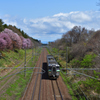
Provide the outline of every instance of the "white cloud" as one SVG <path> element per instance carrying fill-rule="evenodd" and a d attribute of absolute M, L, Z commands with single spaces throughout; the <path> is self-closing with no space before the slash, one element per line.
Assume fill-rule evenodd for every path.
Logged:
<path fill-rule="evenodd" d="M 11 16 L 7 14 L 5 15 L 3 16 L 5 17 L 9 17 Z"/>
<path fill-rule="evenodd" d="M 27 23 L 27 19 L 25 18 L 24 17 L 23 21 L 26 25 Z"/>
<path fill-rule="evenodd" d="M 62 17 L 60 16 L 66 17 L 70 14 L 67 13 L 58 13 L 60 14 L 56 14 L 52 17 Z"/>
<path fill-rule="evenodd" d="M 10 21 L 9 19 L 5 19 L 3 20 L 6 24 L 10 25 L 17 26 L 17 22 L 15 21 Z"/>
<path fill-rule="evenodd" d="M 81 12 L 77 11 L 75 12 L 65 13 L 61 13 L 53 15 L 54 16 L 49 16 L 41 18 L 33 19 L 25 19 L 27 18 L 21 19 L 17 17 L 12 17 L 9 15 L 2 16 L 3 21 L 7 24 L 9 24 L 17 26 L 17 27 L 22 29 L 28 34 L 34 38 L 39 39 L 43 41 L 49 41 L 53 40 L 52 41 L 56 39 L 61 37 L 62 34 L 68 31 L 73 28 L 73 27 L 77 25 L 78 26 L 80 26 L 85 27 L 89 29 L 94 28 L 96 31 L 96 29 L 100 29 L 100 11 L 91 11 Z"/>
<path fill-rule="evenodd" d="M 86 21 L 91 21 L 91 16 L 88 15 L 82 12 L 76 12 L 78 13 L 73 13 L 71 14 L 71 18 L 73 21 L 80 22 L 80 23 Z"/>

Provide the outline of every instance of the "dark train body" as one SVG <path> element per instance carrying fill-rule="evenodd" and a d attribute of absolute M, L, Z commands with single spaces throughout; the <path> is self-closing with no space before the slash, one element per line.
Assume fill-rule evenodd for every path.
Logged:
<path fill-rule="evenodd" d="M 59 77 L 60 71 L 60 67 L 58 63 L 56 61 L 52 55 L 47 55 L 47 61 L 48 69 L 47 67 L 48 71 L 48 74 L 49 78 L 57 79 Z"/>

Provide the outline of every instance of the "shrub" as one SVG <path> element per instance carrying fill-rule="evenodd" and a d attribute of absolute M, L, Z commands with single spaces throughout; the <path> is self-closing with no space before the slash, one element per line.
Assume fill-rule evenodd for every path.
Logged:
<path fill-rule="evenodd" d="M 0 49 L 2 50 L 6 49 L 6 47 L 7 43 L 4 39 L 0 38 Z"/>
<path fill-rule="evenodd" d="M 20 37 L 22 41 L 22 46 L 23 50 L 25 48 L 32 48 L 32 43 L 30 39 L 28 37 L 27 39 L 22 36 L 20 36 Z"/>
<path fill-rule="evenodd" d="M 96 56 L 95 54 L 91 55 L 85 55 L 85 56 L 81 61 L 76 59 L 74 59 L 71 61 L 70 62 L 73 68 L 74 66 L 77 67 L 84 67 L 82 68 L 88 67 L 92 67 L 93 64 L 94 66 L 94 62 L 92 62 L 93 60 Z"/>
<path fill-rule="evenodd" d="M 18 34 L 13 32 L 12 30 L 5 28 L 4 32 L 8 34 L 12 40 L 13 42 L 13 47 L 16 48 L 20 49 L 22 47 L 22 43 L 21 39 Z"/>
<path fill-rule="evenodd" d="M 94 62 L 91 61 L 97 56 L 94 54 L 92 55 L 85 55 L 85 56 L 81 62 L 80 61 L 80 66 L 83 67 L 90 67 L 95 64 L 94 63 Z"/>
<path fill-rule="evenodd" d="M 22 49 L 27 48 L 27 40 L 23 37 L 22 44 L 22 48 L 24 48 Z"/>
<path fill-rule="evenodd" d="M 74 59 L 71 61 L 70 62 L 73 68 L 74 67 L 80 67 L 80 61 L 76 59 Z"/>
<path fill-rule="evenodd" d="M 31 48 L 32 46 L 31 40 L 29 38 L 25 39 L 27 40 L 27 48 Z"/>
<path fill-rule="evenodd" d="M 6 41 L 6 48 L 8 49 L 12 49 L 13 48 L 12 45 L 12 41 L 8 34 L 4 33 L 6 32 L 2 32 L 1 31 L 0 38 L 4 40 L 1 40 L 1 41 L 5 40 L 3 41 Z M 3 44 L 2 45 L 3 47 Z"/>

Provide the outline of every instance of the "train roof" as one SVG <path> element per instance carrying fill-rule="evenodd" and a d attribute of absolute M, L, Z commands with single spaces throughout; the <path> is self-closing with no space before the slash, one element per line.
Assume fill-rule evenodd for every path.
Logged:
<path fill-rule="evenodd" d="M 50 60 L 55 60 L 53 56 L 51 55 L 47 55 L 47 59 Z"/>
<path fill-rule="evenodd" d="M 47 58 L 51 57 L 55 58 L 51 55 L 47 55 Z"/>
<path fill-rule="evenodd" d="M 56 63 L 57 65 L 57 63 L 53 56 L 51 55 L 47 55 L 47 59 L 49 63 Z"/>
<path fill-rule="evenodd" d="M 47 55 L 47 60 L 48 64 L 54 64 L 59 65 L 56 61 L 54 57 L 51 55 Z"/>

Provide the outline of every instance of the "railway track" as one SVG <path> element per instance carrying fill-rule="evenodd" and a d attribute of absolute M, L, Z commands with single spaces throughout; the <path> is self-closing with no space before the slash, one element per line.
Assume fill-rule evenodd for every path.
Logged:
<path fill-rule="evenodd" d="M 34 70 L 32 77 L 28 86 L 21 100 L 36 100 L 40 98 L 40 93 L 39 91 L 42 89 L 39 87 L 41 87 L 40 80 L 41 82 L 41 77 L 42 77 L 41 73 L 42 69 L 41 71 L 43 60 L 42 58 L 44 57 L 44 52 L 43 50 L 40 56 L 36 66 L 34 67 L 38 67 Z M 39 94 L 35 94 L 38 93 L 39 93 Z M 40 68 L 39 69 L 39 67 L 40 67 Z M 31 88 L 30 89 L 30 87 L 31 87 Z"/>
<path fill-rule="evenodd" d="M 63 97 L 63 96 L 59 87 L 57 80 L 51 80 L 53 92 L 54 96 L 54 100 L 64 100 Z"/>
<path fill-rule="evenodd" d="M 56 80 L 50 80 L 48 76 L 47 69 L 47 62 L 46 57 L 48 54 L 47 50 L 44 47 L 37 62 L 35 67 L 37 68 L 35 69 L 34 70 L 34 71 L 31 78 L 30 79 L 29 84 L 28 84 L 23 96 L 22 97 L 20 100 L 71 100 L 71 99 L 70 95 L 69 95 L 65 85 L 63 82 L 61 77 Z M 39 74 L 42 72 L 41 67 L 44 71 L 45 69 L 45 73 Z M 39 67 L 41 68 L 38 68 Z"/>
<path fill-rule="evenodd" d="M 40 78 L 38 73 L 42 71 L 39 69 L 38 70 L 35 83 L 33 90 L 32 96 L 31 99 L 32 100 L 36 99 L 35 98 L 35 93 L 37 85 L 38 79 L 39 77 L 40 79 L 39 92 L 37 99 L 40 100 L 40 96 L 41 86 L 42 75 L 41 74 L 41 78 Z M 40 59 L 39 66 L 41 66 L 43 61 L 43 59 L 42 59 L 44 55 L 44 50 L 43 52 Z"/>

